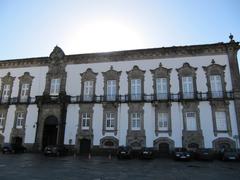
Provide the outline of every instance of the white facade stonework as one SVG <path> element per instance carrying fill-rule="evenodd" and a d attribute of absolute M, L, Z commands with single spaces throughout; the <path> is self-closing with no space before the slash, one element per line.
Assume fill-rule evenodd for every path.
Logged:
<path fill-rule="evenodd" d="M 0 70 L 1 83 L 0 91 L 1 100 L 0 113 L 6 114 L 5 118 L 0 125 L 0 143 L 21 143 L 31 150 L 42 150 L 46 145 L 55 144 L 64 145 L 79 152 L 83 152 L 96 149 L 106 149 L 129 145 L 136 149 L 143 147 L 153 147 L 161 152 L 163 147 L 168 151 L 175 147 L 185 147 L 190 148 L 201 147 L 218 149 L 224 146 L 239 147 L 239 140 L 240 124 L 240 93 L 240 83 L 237 59 L 238 43 L 231 39 L 230 43 L 223 43 L 204 45 L 136 50 L 105 53 L 70 55 L 65 55 L 59 47 L 55 47 L 50 57 L 0 61 Z M 21 102 L 21 83 L 19 78 L 25 74 L 30 76 L 30 94 L 26 101 Z M 214 75 L 222 78 L 215 83 L 222 84 L 221 92 L 211 92 L 210 78 Z M 51 79 L 60 79 L 59 94 L 50 95 Z M 24 112 L 24 127 L 16 128 L 18 112 Z M 8 93 L 3 87 L 9 83 L 11 88 Z M 215 113 L 222 114 L 224 118 L 219 120 Z M 9 94 L 9 99 L 5 102 L 2 97 Z M 12 76 L 13 85 L 7 75 Z M 106 97 L 111 90 L 111 98 Z M 111 80 L 109 87 L 107 80 Z M 219 131 L 219 127 L 226 128 Z M 138 84 L 132 85 L 133 81 Z M 141 94 L 132 94 L 136 92 Z"/>

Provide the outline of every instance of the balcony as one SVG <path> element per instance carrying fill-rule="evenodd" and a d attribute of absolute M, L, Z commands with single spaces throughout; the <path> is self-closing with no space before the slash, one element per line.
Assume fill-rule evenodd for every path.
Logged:
<path fill-rule="evenodd" d="M 36 104 L 39 102 L 47 104 L 48 103 L 68 103 L 72 104 L 87 103 L 97 103 L 110 102 L 108 103 L 115 102 L 119 103 L 138 102 L 171 102 L 194 101 L 206 101 L 217 100 L 215 101 L 222 100 L 229 100 L 240 99 L 240 92 L 236 92 L 228 91 L 226 92 L 208 92 L 186 93 L 179 93 L 173 94 L 175 93 L 167 94 L 155 94 L 127 95 L 105 96 L 101 95 L 97 96 L 72 96 L 64 95 L 54 96 L 46 95 L 33 97 L 29 97 L 25 99 L 21 99 L 17 97 L 13 97 L 8 99 L 0 99 L 0 104 L 4 104 L 8 105 L 15 104 Z"/>

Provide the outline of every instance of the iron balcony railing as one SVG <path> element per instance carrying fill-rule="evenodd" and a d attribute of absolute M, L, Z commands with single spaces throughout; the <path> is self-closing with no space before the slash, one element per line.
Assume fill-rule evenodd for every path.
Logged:
<path fill-rule="evenodd" d="M 168 93 L 156 94 L 149 94 L 151 95 L 143 94 L 137 94 L 119 95 L 103 96 L 105 95 L 95 96 L 77 96 L 70 96 L 66 95 L 60 96 L 50 96 L 52 95 L 45 96 L 29 97 L 25 99 L 21 99 L 17 97 L 13 97 L 8 99 L 1 99 L 0 97 L 0 104 L 35 104 L 39 102 L 40 101 L 44 103 L 59 103 L 63 102 L 75 104 L 73 103 L 91 103 L 114 102 L 122 103 L 135 102 L 157 102 L 155 101 L 164 102 L 170 102 L 193 101 L 199 101 L 222 100 L 227 100 L 240 99 L 240 92 L 235 92 L 229 91 L 227 92 L 209 92 L 179 93 L 174 93 L 166 94 Z"/>

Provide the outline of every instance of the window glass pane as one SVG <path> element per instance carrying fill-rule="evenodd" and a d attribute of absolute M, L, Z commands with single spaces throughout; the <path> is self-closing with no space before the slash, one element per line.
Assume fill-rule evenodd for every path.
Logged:
<path fill-rule="evenodd" d="M 222 87 L 221 76 L 219 75 L 211 75 L 210 78 L 210 84 L 213 98 L 214 97 L 222 97 L 223 93 L 222 91 Z"/>
<path fill-rule="evenodd" d="M 50 94 L 53 95 L 58 95 L 60 91 L 60 79 L 52 79 L 51 81 Z"/>
<path fill-rule="evenodd" d="M 140 124 L 140 113 L 132 113 L 131 116 L 131 122 L 132 130 L 140 130 L 141 125 Z"/>
<path fill-rule="evenodd" d="M 223 111 L 217 111 L 215 112 L 216 120 L 217 130 L 221 131 L 225 131 L 227 130 L 226 117 L 226 113 Z"/>
<path fill-rule="evenodd" d="M 131 97 L 133 100 L 137 100 L 141 98 L 141 79 L 132 79 L 131 82 Z"/>
<path fill-rule="evenodd" d="M 110 100 L 115 100 L 116 92 L 116 80 L 108 80 L 107 83 L 107 99 Z"/>
<path fill-rule="evenodd" d="M 85 81 L 84 84 L 84 100 L 92 100 L 93 92 L 93 81 Z"/>
<path fill-rule="evenodd" d="M 157 98 L 160 99 L 166 99 L 167 97 L 167 92 L 168 94 L 167 87 L 167 78 L 157 78 L 156 81 L 156 86 Z"/>
<path fill-rule="evenodd" d="M 187 130 L 193 131 L 197 130 L 196 117 L 196 113 L 194 112 L 186 112 L 186 118 Z"/>
<path fill-rule="evenodd" d="M 168 130 L 168 113 L 158 113 L 158 129 L 161 130 Z"/>

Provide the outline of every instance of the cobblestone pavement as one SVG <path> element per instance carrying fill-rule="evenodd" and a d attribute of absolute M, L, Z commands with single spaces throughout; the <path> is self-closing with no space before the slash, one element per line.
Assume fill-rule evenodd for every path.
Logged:
<path fill-rule="evenodd" d="M 170 159 L 139 160 L 138 159 L 128 160 L 119 160 L 113 157 L 110 161 L 107 157 L 92 157 L 90 160 L 86 157 L 75 157 L 71 156 L 61 157 L 46 157 L 41 154 L 12 154 L 4 155 L 0 154 L 0 180 L 68 180 L 129 180 L 156 180 L 160 179 L 165 180 L 186 180 L 190 179 L 203 180 L 222 180 L 240 180 L 240 162 L 222 162 L 216 160 L 212 162 L 201 162 L 197 161 L 185 162 L 177 162 Z"/>

